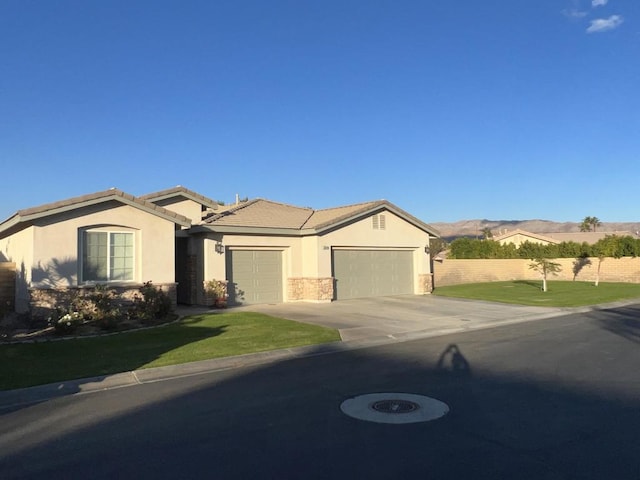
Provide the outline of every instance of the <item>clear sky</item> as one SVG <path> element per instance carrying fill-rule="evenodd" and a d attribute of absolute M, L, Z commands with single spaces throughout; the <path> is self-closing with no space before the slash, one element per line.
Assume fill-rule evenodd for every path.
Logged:
<path fill-rule="evenodd" d="M 640 1 L 636 0 L 308 0 L 55 0 L 0 0 L 0 116 L 1 220 L 23 208 L 115 187 L 136 196 L 180 185 L 220 201 L 233 202 L 236 193 L 317 209 L 385 198 L 426 222 L 482 218 L 495 220 L 538 219 L 576 222 L 589 215 L 604 221 L 640 221 Z"/>

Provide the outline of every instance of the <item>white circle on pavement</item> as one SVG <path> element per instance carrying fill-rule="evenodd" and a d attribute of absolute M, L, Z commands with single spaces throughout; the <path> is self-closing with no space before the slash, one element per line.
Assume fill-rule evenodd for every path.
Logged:
<path fill-rule="evenodd" d="M 432 421 L 442 417 L 450 411 L 448 405 L 436 399 L 421 395 L 402 393 L 376 393 L 362 395 L 345 400 L 340 407 L 341 411 L 347 415 L 357 419 L 378 423 L 397 424 L 402 424 Z"/>

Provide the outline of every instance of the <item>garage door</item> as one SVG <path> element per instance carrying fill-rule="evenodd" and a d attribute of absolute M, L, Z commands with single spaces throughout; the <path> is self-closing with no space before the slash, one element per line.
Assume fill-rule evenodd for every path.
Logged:
<path fill-rule="evenodd" d="M 233 304 L 282 303 L 282 251 L 252 250 L 227 250 L 227 279 L 229 283 L 229 302 Z"/>
<path fill-rule="evenodd" d="M 411 251 L 370 250 L 333 250 L 333 273 L 336 280 L 336 299 L 342 299 L 403 294 L 414 294 L 413 275 L 413 255 Z"/>

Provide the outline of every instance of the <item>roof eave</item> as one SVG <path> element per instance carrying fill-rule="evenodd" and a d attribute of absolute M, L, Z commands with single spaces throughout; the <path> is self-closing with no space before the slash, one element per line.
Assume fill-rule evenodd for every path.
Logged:
<path fill-rule="evenodd" d="M 147 197 L 149 196 L 142 197 L 145 201 L 152 202 L 160 201 L 177 197 L 183 197 L 205 206 L 214 210 L 217 210 L 219 206 L 216 202 L 211 201 L 201 198 L 199 198 L 187 192 L 175 192 L 162 195 Z"/>
<path fill-rule="evenodd" d="M 168 211 L 151 203 L 147 205 L 128 198 L 116 193 L 112 195 L 85 200 L 81 202 L 65 205 L 31 214 L 24 215 L 16 214 L 0 226 L 0 233 L 21 223 L 27 223 L 50 216 L 55 215 L 114 200 L 133 207 L 162 218 L 184 227 L 188 227 L 192 224 L 187 218 L 181 215 L 173 214 L 168 214 Z"/>
<path fill-rule="evenodd" d="M 302 230 L 293 228 L 261 227 L 235 226 L 223 226 L 207 224 L 203 224 L 201 225 L 193 226 L 189 229 L 189 233 L 217 233 L 247 235 L 270 235 L 293 236 L 300 236 L 312 234 Z"/>

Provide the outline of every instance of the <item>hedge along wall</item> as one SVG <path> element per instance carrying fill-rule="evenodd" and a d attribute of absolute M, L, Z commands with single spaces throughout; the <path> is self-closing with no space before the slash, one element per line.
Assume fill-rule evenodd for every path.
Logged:
<path fill-rule="evenodd" d="M 531 260 L 525 259 L 446 259 L 442 262 L 434 261 L 434 287 L 467 283 L 519 280 L 536 280 L 541 278 L 540 274 L 529 268 Z M 608 257 L 602 262 L 600 270 L 600 282 L 617 282 L 640 283 L 640 258 L 624 257 L 617 259 Z M 549 275 L 547 280 L 574 280 L 574 258 L 551 259 L 551 261 L 561 264 L 562 270 L 557 276 Z M 599 260 L 596 256 L 588 259 L 591 263 L 583 266 L 575 276 L 575 281 L 595 281 Z"/>

